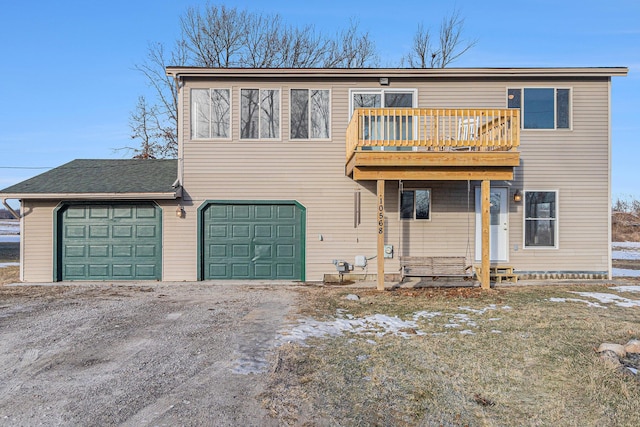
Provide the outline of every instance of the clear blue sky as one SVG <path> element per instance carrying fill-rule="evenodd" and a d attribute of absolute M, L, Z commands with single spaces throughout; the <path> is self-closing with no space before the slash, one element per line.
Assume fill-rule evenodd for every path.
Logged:
<path fill-rule="evenodd" d="M 150 42 L 162 42 L 170 46 L 179 34 L 179 18 L 188 7 L 207 3 L 195 0 L 31 0 L 16 1 L 2 0 L 0 12 L 0 189 L 45 171 L 76 158 L 126 158 L 128 153 L 114 149 L 135 144 L 129 137 L 129 116 L 140 94 L 150 93 L 143 76 L 133 68 L 144 60 Z M 294 24 L 314 24 L 317 29 L 331 33 L 348 26 L 350 18 L 357 18 L 362 29 L 370 32 L 381 55 L 381 66 L 397 66 L 403 53 L 407 52 L 419 21 L 436 32 L 442 18 L 457 8 L 465 19 L 465 36 L 477 40 L 477 45 L 451 66 L 460 67 L 536 67 L 627 66 L 630 70 L 628 77 L 612 78 L 613 196 L 640 195 L 640 0 L 561 0 L 497 1 L 458 0 L 454 2 L 439 0 L 381 1 L 377 0 L 267 1 L 238 0 L 213 3 L 249 10 L 281 14 L 286 22 Z"/>

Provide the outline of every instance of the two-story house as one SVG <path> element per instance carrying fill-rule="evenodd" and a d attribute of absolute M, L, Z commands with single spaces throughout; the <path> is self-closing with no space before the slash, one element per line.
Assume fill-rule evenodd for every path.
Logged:
<path fill-rule="evenodd" d="M 179 105 L 179 154 L 177 160 L 77 160 L 1 191 L 0 198 L 22 200 L 21 278 L 25 281 L 144 279 L 179 281 L 230 279 L 322 280 L 345 261 L 354 266 L 352 273 L 377 279 L 380 288 L 384 277 L 399 276 L 403 259 L 438 257 L 464 258 L 465 265 L 477 265 L 483 287 L 489 285 L 489 265 L 510 265 L 521 278 L 606 278 L 611 276 L 610 238 L 611 148 L 611 76 L 626 76 L 627 68 L 335 69 L 214 69 L 169 66 L 166 73 L 175 79 Z"/>

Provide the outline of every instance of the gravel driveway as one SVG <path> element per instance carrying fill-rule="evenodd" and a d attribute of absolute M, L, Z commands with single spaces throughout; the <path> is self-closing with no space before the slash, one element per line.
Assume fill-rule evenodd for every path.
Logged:
<path fill-rule="evenodd" d="M 294 286 L 224 285 L 202 282 L 179 284 L 36 286 L 0 286 L 0 425 L 75 425 L 174 426 L 179 425 L 253 426 L 277 425 L 276 421 L 268 417 L 258 398 L 265 384 L 267 373 L 266 357 L 295 300 Z"/>

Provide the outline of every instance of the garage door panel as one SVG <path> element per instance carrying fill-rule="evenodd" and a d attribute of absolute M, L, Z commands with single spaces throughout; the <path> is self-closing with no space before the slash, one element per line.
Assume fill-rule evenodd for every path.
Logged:
<path fill-rule="evenodd" d="M 254 228 L 254 233 L 255 237 L 260 238 L 270 238 L 273 236 L 272 227 L 271 225 L 256 225 Z"/>
<path fill-rule="evenodd" d="M 277 266 L 277 273 L 279 277 L 284 278 L 291 279 L 295 279 L 295 268 L 294 264 L 280 263 Z"/>
<path fill-rule="evenodd" d="M 225 264 L 215 264 L 211 263 L 213 264 L 209 264 L 208 274 L 207 278 L 227 278 L 228 276 L 228 272 L 227 265 Z"/>
<path fill-rule="evenodd" d="M 84 207 L 70 207 L 64 213 L 65 217 L 70 218 L 85 218 L 87 214 L 87 209 Z"/>
<path fill-rule="evenodd" d="M 110 269 L 108 264 L 90 264 L 89 267 L 89 278 L 94 278 L 96 279 L 109 277 L 109 271 Z"/>
<path fill-rule="evenodd" d="M 254 267 L 254 276 L 257 278 L 261 278 L 268 279 L 272 277 L 273 275 L 273 269 L 271 264 L 260 264 L 256 263 Z"/>
<path fill-rule="evenodd" d="M 64 272 L 67 277 L 86 277 L 86 265 L 82 264 L 66 264 L 64 267 Z"/>
<path fill-rule="evenodd" d="M 133 226 L 131 225 L 115 225 L 117 226 L 113 226 L 112 233 L 113 237 L 116 238 L 123 238 L 130 239 L 133 235 Z"/>
<path fill-rule="evenodd" d="M 160 209 L 151 204 L 112 205 L 70 205 L 61 214 L 61 233 L 59 245 L 59 280 L 98 280 L 119 279 L 123 280 L 148 279 L 161 280 L 161 218 Z"/>
<path fill-rule="evenodd" d="M 232 278 L 241 279 L 250 279 L 250 267 L 248 263 L 243 262 L 241 263 L 231 263 L 231 270 Z"/>
<path fill-rule="evenodd" d="M 223 225 L 210 225 L 208 228 L 209 234 L 208 232 L 208 237 L 227 237 L 228 233 L 227 230 L 227 226 Z"/>
<path fill-rule="evenodd" d="M 140 258 L 149 258 L 156 257 L 157 253 L 156 252 L 156 246 L 154 245 L 136 245 L 135 250 L 136 256 Z"/>
<path fill-rule="evenodd" d="M 203 209 L 202 214 L 204 234 L 203 238 L 202 270 L 204 279 L 302 279 L 304 266 L 303 254 L 304 240 L 303 220 L 304 214 L 303 208 L 296 204 L 286 203 L 233 203 L 213 203 Z"/>
<path fill-rule="evenodd" d="M 232 208 L 232 218 L 236 220 L 249 219 L 250 217 L 250 213 L 251 207 L 247 205 L 233 205 Z"/>
<path fill-rule="evenodd" d="M 83 245 L 66 245 L 65 248 L 65 252 L 66 250 L 67 257 L 84 257 L 85 255 L 85 251 L 86 247 Z"/>
<path fill-rule="evenodd" d="M 250 249 L 249 245 L 245 244 L 241 244 L 239 245 L 236 244 L 232 245 L 232 257 L 233 257 L 247 258 L 248 257 L 250 253 Z"/>
<path fill-rule="evenodd" d="M 109 216 L 109 208 L 107 207 L 92 207 L 90 208 L 89 209 L 89 217 L 97 219 L 98 218 L 108 218 Z"/>
<path fill-rule="evenodd" d="M 129 277 L 133 275 L 133 266 L 130 264 L 118 265 L 120 264 L 114 264 L 113 267 L 113 276 L 116 277 Z"/>
<path fill-rule="evenodd" d="M 109 246 L 107 245 L 89 245 L 89 256 L 92 257 L 107 257 L 109 254 Z"/>
<path fill-rule="evenodd" d="M 133 218 L 134 214 L 134 209 L 131 207 L 115 207 L 113 211 L 113 217 L 116 218 L 126 218 L 128 219 Z"/>
<path fill-rule="evenodd" d="M 135 266 L 136 277 L 137 276 L 138 278 L 155 279 L 156 269 L 156 268 L 155 264 L 139 264 Z"/>
<path fill-rule="evenodd" d="M 113 245 L 112 248 L 112 255 L 115 257 L 131 257 L 133 254 L 133 249 L 132 245 Z"/>
<path fill-rule="evenodd" d="M 84 225 L 80 225 L 76 226 L 67 225 L 65 226 L 64 227 L 64 235 L 65 237 L 76 238 L 84 238 L 86 235 L 86 228 Z"/>
<path fill-rule="evenodd" d="M 89 238 L 108 238 L 109 236 L 109 226 L 107 225 L 90 225 L 89 228 Z M 91 218 L 94 219 L 96 218 Z"/>

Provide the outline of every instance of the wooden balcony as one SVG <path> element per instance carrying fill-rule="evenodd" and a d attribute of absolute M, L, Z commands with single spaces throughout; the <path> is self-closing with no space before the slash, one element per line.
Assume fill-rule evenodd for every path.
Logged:
<path fill-rule="evenodd" d="M 346 174 L 356 180 L 513 180 L 513 168 L 519 165 L 519 109 L 402 109 L 380 108 L 376 109 L 356 109 L 348 126 L 346 137 Z"/>

